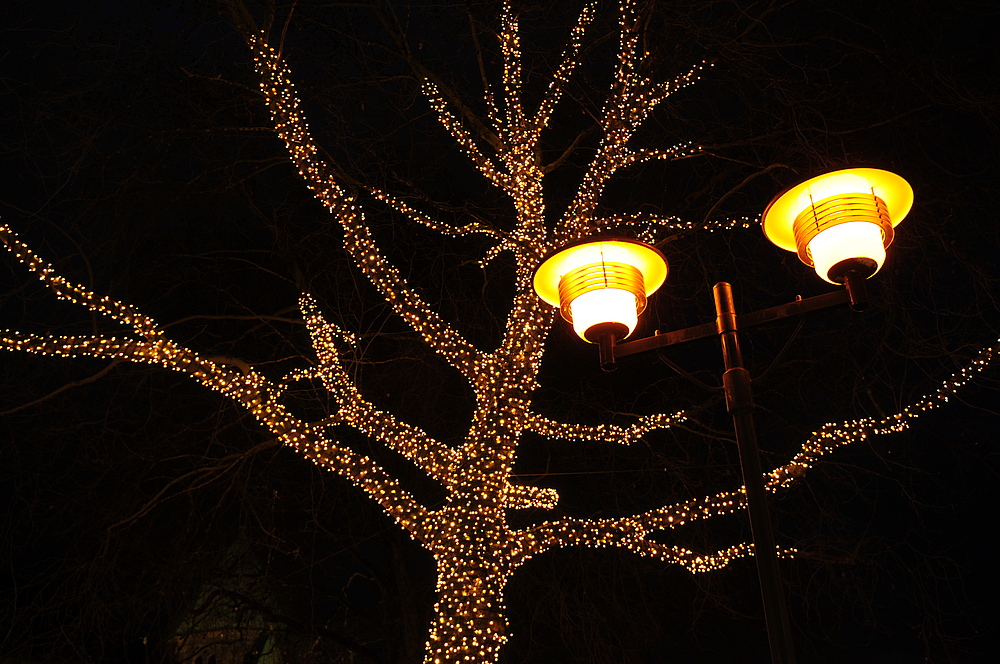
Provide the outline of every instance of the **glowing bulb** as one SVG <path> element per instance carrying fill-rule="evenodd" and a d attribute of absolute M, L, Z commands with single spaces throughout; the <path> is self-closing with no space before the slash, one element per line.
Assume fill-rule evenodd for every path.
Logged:
<path fill-rule="evenodd" d="M 825 229 L 811 239 L 808 246 L 817 274 L 826 281 L 836 284 L 842 282 L 844 273 L 852 269 L 859 269 L 869 276 L 877 272 L 885 260 L 886 255 L 883 239 L 882 229 L 877 225 L 865 222 L 847 222 Z"/>
<path fill-rule="evenodd" d="M 638 302 L 634 294 L 626 290 L 615 288 L 605 288 L 584 293 L 573 300 L 571 304 L 573 328 L 582 339 L 590 339 L 587 332 L 590 328 L 603 323 L 617 323 L 623 325 L 628 329 L 622 338 L 629 336 L 638 323 Z"/>

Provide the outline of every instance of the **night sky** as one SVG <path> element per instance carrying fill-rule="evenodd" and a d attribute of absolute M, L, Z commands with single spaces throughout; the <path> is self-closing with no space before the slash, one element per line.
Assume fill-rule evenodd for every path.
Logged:
<path fill-rule="evenodd" d="M 891 413 L 929 393 L 1000 336 L 998 191 L 997 11 L 978 3 L 893 2 L 661 3 L 650 13 L 646 29 L 656 77 L 666 81 L 702 59 L 712 64 L 702 79 L 657 110 L 635 140 L 653 148 L 691 140 L 707 148 L 704 157 L 642 165 L 616 179 L 602 198 L 601 214 L 655 213 L 697 222 L 756 217 L 781 189 L 822 171 L 861 165 L 889 169 L 909 179 L 917 199 L 871 289 L 875 305 L 862 315 L 839 310 L 748 332 L 744 341 L 755 386 L 763 465 L 778 466 L 824 423 Z M 335 320 L 362 338 L 352 368 L 363 394 L 450 444 L 462 441 L 473 399 L 462 381 L 389 311 L 344 254 L 339 229 L 296 177 L 259 96 L 248 52 L 221 4 L 12 2 L 1 8 L 0 218 L 68 278 L 136 306 L 166 326 L 169 336 L 204 354 L 238 358 L 275 379 L 313 357 L 295 302 L 308 289 Z M 315 662 L 419 662 L 433 598 L 432 559 L 347 484 L 279 446 L 240 411 L 179 375 L 146 367 L 4 353 L 0 366 L 0 662 L 166 662 L 170 640 L 204 589 L 251 568 L 266 596 L 245 598 Z M 996 366 L 902 435 L 872 437 L 833 454 L 775 502 L 778 541 L 801 552 L 783 565 L 800 662 L 990 662 L 997 646 L 995 492 L 999 478 L 1000 366 Z M 482 84 L 474 31 L 488 76 L 499 72 L 490 3 L 388 3 L 380 7 L 252 3 L 262 20 L 273 9 L 272 44 L 281 40 L 315 134 L 351 188 L 368 183 L 399 195 L 448 222 L 508 223 L 513 208 L 477 176 L 434 119 L 409 69 L 392 50 L 379 11 L 405 29 L 411 53 L 482 111 Z M 691 426 L 656 434 L 628 448 L 526 436 L 515 467 L 523 482 L 560 490 L 559 514 L 604 518 L 739 487 L 739 460 L 718 386 L 721 363 L 714 340 L 663 353 L 691 376 L 680 376 L 656 356 L 624 360 L 615 374 L 601 374 L 595 354 L 560 323 L 552 331 L 535 404 L 540 412 L 568 421 L 627 423 L 645 412 L 689 409 Z M 701 576 L 622 552 L 573 549 L 547 553 L 518 570 L 506 594 L 512 636 L 504 662 L 769 662 L 753 559 Z M 829 291 L 829 286 L 753 228 L 660 234 L 672 272 L 638 331 L 643 335 L 712 320 L 711 284 L 731 281 L 742 311 Z M 445 238 L 411 227 L 362 194 L 377 240 L 427 299 L 480 347 L 497 343 L 510 305 L 512 266 L 504 256 L 482 271 L 483 241 Z M 609 5 L 594 26 L 583 63 L 543 143 L 542 162 L 556 162 L 578 141 L 545 182 L 546 206 L 555 219 L 569 201 L 598 138 L 592 129 L 609 85 L 614 42 Z M 0 327 L 52 334 L 112 333 L 114 324 L 54 298 L 9 255 L 0 264 Z M 522 16 L 528 88 L 540 96 L 574 12 L 531 5 Z M 662 541 L 711 552 L 750 536 L 743 514 L 663 534 Z M 345 442 L 382 462 L 428 505 L 443 498 L 441 488 L 365 438 L 343 431 Z M 331 405 L 322 392 L 301 386 L 289 392 L 288 405 L 303 416 L 322 417 Z M 554 515 L 537 510 L 510 515 L 515 524 L 536 523 Z"/>

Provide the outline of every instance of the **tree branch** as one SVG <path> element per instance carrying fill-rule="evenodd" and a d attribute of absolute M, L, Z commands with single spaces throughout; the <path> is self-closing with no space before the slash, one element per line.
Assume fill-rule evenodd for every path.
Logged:
<path fill-rule="evenodd" d="M 547 126 L 573 71 L 579 62 L 579 56 L 582 38 L 595 15 L 597 0 L 591 0 L 583 8 L 571 33 L 569 44 L 564 52 L 561 63 L 554 73 L 544 97 L 532 122 L 532 133 L 536 136 Z"/>
<path fill-rule="evenodd" d="M 277 400 L 282 391 L 243 362 L 222 358 L 205 358 L 163 336 L 154 320 L 108 297 L 98 297 L 80 286 L 70 283 L 36 255 L 5 226 L 0 226 L 0 237 L 11 251 L 60 297 L 82 305 L 91 311 L 103 313 L 147 338 L 143 340 L 90 335 L 78 336 L 38 335 L 6 330 L 0 332 L 0 349 L 44 355 L 99 357 L 158 365 L 184 373 L 241 405 L 283 442 L 317 463 L 353 481 L 402 525 L 413 532 L 417 531 L 427 511 L 373 460 L 338 445 L 317 428 L 291 415 Z M 242 369 L 238 374 L 223 367 L 234 363 Z"/>
<path fill-rule="evenodd" d="M 517 564 L 547 550 L 572 546 L 584 546 L 590 548 L 602 548 L 617 547 L 626 548 L 639 555 L 658 558 L 665 562 L 683 565 L 690 573 L 702 573 L 720 569 L 729 564 L 732 560 L 752 555 L 753 544 L 742 543 L 708 554 L 699 554 L 683 547 L 667 545 L 646 539 L 646 532 L 633 523 L 628 523 L 623 520 L 609 520 L 603 521 L 576 519 L 567 519 L 556 522 L 547 522 L 525 531 L 521 531 L 520 549 L 514 557 Z M 782 552 L 788 555 L 795 554 L 793 549 Z"/>
<path fill-rule="evenodd" d="M 512 9 L 510 0 L 504 0 L 500 17 L 501 26 L 500 37 L 500 43 L 503 60 L 503 75 L 502 79 L 506 116 L 506 131 L 508 140 L 513 138 L 525 128 L 525 118 L 523 110 L 521 96 L 523 79 L 521 75 L 522 71 L 519 25 L 518 19 Z"/>
<path fill-rule="evenodd" d="M 107 297 L 100 297 L 81 286 L 69 282 L 55 272 L 51 265 L 41 259 L 25 244 L 17 238 L 16 234 L 7 225 L 0 225 L 0 239 L 11 252 L 51 290 L 61 299 L 81 305 L 92 311 L 104 314 L 123 324 L 128 325 L 137 334 L 151 340 L 162 336 L 162 332 L 153 320 L 129 306 Z"/>
<path fill-rule="evenodd" d="M 620 17 L 619 52 L 612 89 L 605 107 L 601 123 L 604 135 L 572 202 L 562 217 L 557 234 L 561 241 L 580 235 L 591 227 L 590 218 L 609 179 L 623 166 L 651 158 L 681 158 L 702 150 L 683 143 L 661 153 L 656 151 L 631 152 L 626 146 L 635 131 L 662 101 L 675 92 L 694 82 L 707 63 L 702 62 L 668 83 L 656 84 L 638 72 L 647 54 L 638 54 L 639 30 L 637 24 L 638 13 L 635 2 L 625 2 Z"/>
<path fill-rule="evenodd" d="M 483 234 L 502 239 L 503 234 L 493 227 L 477 222 L 472 223 L 461 226 L 453 226 L 433 219 L 424 214 L 417 211 L 401 200 L 387 193 L 373 187 L 367 187 L 368 191 L 379 200 L 385 203 L 417 224 L 453 237 L 471 234 Z"/>
<path fill-rule="evenodd" d="M 462 102 L 461 97 L 447 86 L 443 80 L 421 62 L 413 56 L 406 38 L 399 24 L 394 15 L 388 14 L 383 10 L 378 2 L 372 7 L 397 49 L 396 55 L 404 59 L 410 67 L 415 77 L 419 80 L 431 83 L 443 100 L 457 108 L 462 116 L 475 130 L 481 139 L 485 141 L 495 149 L 498 153 L 503 151 L 504 147 L 501 138 L 487 126 L 478 115 L 474 113 L 470 107 Z"/>
<path fill-rule="evenodd" d="M 427 511 L 373 460 L 337 444 L 317 428 L 294 417 L 274 397 L 279 391 L 258 373 L 236 374 L 207 359 L 162 337 L 152 341 L 146 341 L 88 336 L 50 336 L 26 334 L 14 331 L 2 331 L 0 335 L 0 348 L 42 355 L 102 357 L 156 365 L 187 374 L 204 385 L 219 392 L 243 407 L 285 444 L 291 446 L 315 463 L 354 482 L 404 527 L 417 534 Z"/>
<path fill-rule="evenodd" d="M 77 387 L 95 382 L 109 373 L 110 371 L 121 363 L 120 361 L 113 361 L 96 373 L 86 378 L 70 382 L 65 384 L 43 396 L 28 402 L 0 412 L 0 417 L 6 416 L 37 405 L 50 399 L 67 390 Z"/>
<path fill-rule="evenodd" d="M 440 122 L 485 177 L 496 186 L 509 193 L 512 189 L 513 182 L 509 175 L 500 171 L 494 163 L 482 153 L 471 136 L 461 123 L 448 109 L 447 102 L 442 94 L 438 85 L 429 78 L 425 78 L 421 87 L 429 103 L 436 113 Z M 500 145 L 498 152 L 502 157 L 508 150 L 505 146 Z"/>
<path fill-rule="evenodd" d="M 665 429 L 686 420 L 687 416 L 683 410 L 673 414 L 654 414 L 641 417 L 637 422 L 627 427 L 600 424 L 595 426 L 558 422 L 539 415 L 533 415 L 528 421 L 528 430 L 551 439 L 570 439 L 617 443 L 627 445 L 638 440 L 647 433 L 654 430 Z"/>
<path fill-rule="evenodd" d="M 741 544 L 708 556 L 696 555 L 688 550 L 665 546 L 648 540 L 648 535 L 660 530 L 677 528 L 690 522 L 732 513 L 745 506 L 745 489 L 735 490 L 658 508 L 637 515 L 607 520 L 565 519 L 543 523 L 523 531 L 521 537 L 522 555 L 529 557 L 551 548 L 579 545 L 594 547 L 624 547 L 642 555 L 652 556 L 683 565 L 693 572 L 709 571 L 725 565 L 732 559 L 748 554 L 748 545 Z M 803 477 L 806 471 L 822 456 L 841 446 L 872 436 L 900 432 L 908 428 L 909 421 L 928 411 L 942 406 L 962 387 L 993 362 L 1000 353 L 1000 339 L 997 344 L 980 352 L 975 358 L 942 384 L 936 391 L 894 414 L 880 419 L 866 418 L 823 426 L 807 440 L 792 461 L 766 474 L 767 489 L 773 492 Z M 783 555 L 794 555 L 794 549 L 788 549 Z"/>
<path fill-rule="evenodd" d="M 456 480 L 455 472 L 460 459 L 459 454 L 431 437 L 421 429 L 398 420 L 390 414 L 380 410 L 362 397 L 343 365 L 338 348 L 338 337 L 341 344 L 352 339 L 340 328 L 324 319 L 314 299 L 306 293 L 299 302 L 321 366 L 312 373 L 322 380 L 325 388 L 336 398 L 339 408 L 336 420 L 375 438 L 419 467 L 430 476 L 450 488 Z"/>
<path fill-rule="evenodd" d="M 804 477 L 807 471 L 823 456 L 842 446 L 867 439 L 871 436 L 902 432 L 909 428 L 910 422 L 928 411 L 943 407 L 954 394 L 978 374 L 997 361 L 1000 351 L 1000 338 L 993 346 L 982 350 L 967 364 L 941 383 L 938 389 L 895 413 L 882 418 L 863 418 L 836 423 L 826 423 L 803 442 L 799 452 L 790 461 L 766 474 L 767 488 L 772 491 L 787 486 Z"/>
<path fill-rule="evenodd" d="M 481 354 L 440 318 L 409 286 L 396 269 L 389 264 L 378 249 L 353 197 L 346 194 L 329 173 L 330 167 L 318 157 L 318 150 L 308 130 L 287 66 L 266 43 L 262 35 L 249 35 L 248 41 L 256 56 L 257 69 L 262 78 L 261 88 L 271 110 L 277 132 L 285 142 L 292 160 L 298 167 L 300 174 L 318 198 L 339 220 L 345 232 L 345 247 L 365 275 L 381 293 L 391 307 L 438 352 L 471 381 Z"/>
<path fill-rule="evenodd" d="M 480 352 L 439 317 L 405 281 L 396 269 L 388 263 L 376 246 L 369 229 L 362 221 L 360 213 L 354 212 L 341 218 L 345 233 L 345 247 L 365 275 L 382 294 L 386 301 L 424 340 L 432 348 L 440 354 L 470 382 L 474 382 L 477 367 L 484 357 Z"/>

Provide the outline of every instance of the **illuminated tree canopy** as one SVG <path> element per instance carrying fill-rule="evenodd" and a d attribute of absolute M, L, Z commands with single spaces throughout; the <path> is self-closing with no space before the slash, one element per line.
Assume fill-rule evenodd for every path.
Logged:
<path fill-rule="evenodd" d="M 283 55 L 283 29 L 236 0 L 225 6 L 252 54 L 263 102 L 297 172 L 342 234 L 345 254 L 395 315 L 466 384 L 474 404 L 460 443 L 450 443 L 383 407 L 360 384 L 352 364 L 361 338 L 311 291 L 302 292 L 297 305 L 314 354 L 286 372 L 199 350 L 196 344 L 180 342 L 138 302 L 127 303 L 72 281 L 19 238 L 13 218 L 0 228 L 5 247 L 58 298 L 118 325 L 119 332 L 69 335 L 3 330 L 0 343 L 7 351 L 63 357 L 86 357 L 151 365 L 183 374 L 251 415 L 262 428 L 318 466 L 350 482 L 434 557 L 437 599 L 426 641 L 425 662 L 497 662 L 509 637 L 504 597 L 509 578 L 528 560 L 552 550 L 573 547 L 622 549 L 699 573 L 713 572 L 753 554 L 752 544 L 737 538 L 717 550 L 694 550 L 681 544 L 686 526 L 742 511 L 743 491 L 739 486 L 694 497 L 667 497 L 656 507 L 625 515 L 588 518 L 559 514 L 559 490 L 525 482 L 517 471 L 518 451 L 526 439 L 634 446 L 652 434 L 691 423 L 692 414 L 681 409 L 636 413 L 625 424 L 564 422 L 535 406 L 549 335 L 559 318 L 532 290 L 532 273 L 544 255 L 565 243 L 608 230 L 660 244 L 709 233 L 759 234 L 758 216 L 684 219 L 664 211 L 613 210 L 606 202 L 612 183 L 650 163 L 714 158 L 725 149 L 701 145 L 696 136 L 664 142 L 659 134 L 643 131 L 681 95 L 697 95 L 700 80 L 716 71 L 712 57 L 671 65 L 672 75 L 662 78 L 662 56 L 647 39 L 653 3 L 624 0 L 615 8 L 593 1 L 582 5 L 574 23 L 562 32 L 562 47 L 548 68 L 525 64 L 538 54 L 525 52 L 519 8 L 505 1 L 490 24 L 500 57 L 495 80 L 480 62 L 485 92 L 472 102 L 429 69 L 417 69 L 424 105 L 509 213 L 505 223 L 445 215 L 382 185 L 358 182 L 313 135 L 307 117 L 308 98 L 296 90 L 296 72 Z M 459 317 L 444 313 L 409 279 L 407 266 L 398 264 L 373 218 L 386 214 L 425 233 L 451 238 L 475 237 L 482 253 L 464 257 L 487 271 L 506 259 L 512 267 L 512 296 L 497 344 L 474 342 Z M 920 397 L 901 399 L 893 409 L 870 416 L 836 416 L 801 435 L 797 448 L 767 470 L 767 487 L 777 495 L 810 478 L 810 470 L 846 446 L 905 431 L 914 419 L 945 404 L 994 360 L 1000 346 L 986 338 L 975 341 L 985 346 L 953 372 L 923 380 Z M 584 61 L 602 48 L 613 55 L 608 85 L 582 152 L 575 143 L 564 145 L 565 154 L 546 163 L 545 137 L 552 131 Z M 349 429 L 395 453 L 439 485 L 447 498 L 434 504 L 422 500 L 385 463 L 340 440 Z M 576 164 L 578 176 L 565 204 L 551 205 L 547 179 L 568 159 Z M 308 385 L 327 412 L 321 417 L 305 415 L 288 401 L 289 392 Z M 613 47 L 594 45 L 599 19 L 613 25 Z M 513 515 L 542 515 L 526 525 Z M 792 558 L 798 552 L 789 545 L 781 553 Z"/>

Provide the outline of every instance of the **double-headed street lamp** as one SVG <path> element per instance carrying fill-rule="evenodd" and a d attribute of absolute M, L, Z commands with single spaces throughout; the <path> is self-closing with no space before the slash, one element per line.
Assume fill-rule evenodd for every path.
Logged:
<path fill-rule="evenodd" d="M 894 227 L 908 214 L 913 201 L 913 190 L 903 178 L 884 170 L 861 168 L 836 171 L 809 179 L 777 195 L 761 218 L 765 235 L 778 247 L 794 252 L 826 282 L 845 285 L 845 289 L 746 314 L 736 314 L 730 283 L 715 284 L 716 321 L 620 344 L 634 329 L 648 299 L 666 280 L 669 264 L 658 249 L 629 238 L 590 238 L 553 252 L 537 267 L 533 287 L 543 300 L 557 307 L 582 339 L 599 345 L 601 368 L 615 369 L 616 358 L 719 335 L 724 362 L 723 385 L 738 444 L 772 659 L 775 664 L 794 664 L 795 657 L 787 611 L 778 571 L 776 549 L 768 509 L 752 414 L 754 405 L 750 375 L 743 363 L 737 330 L 846 304 L 859 311 L 868 304 L 863 282 L 880 269 L 894 235 Z"/>

